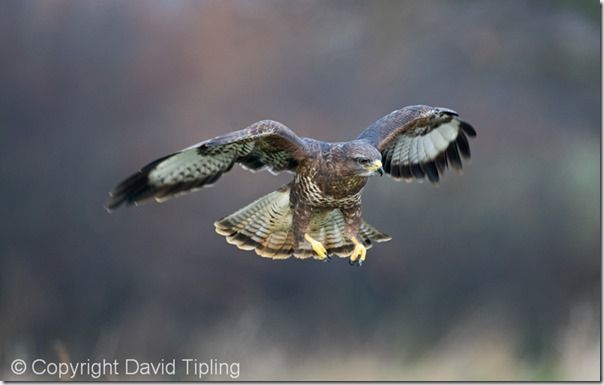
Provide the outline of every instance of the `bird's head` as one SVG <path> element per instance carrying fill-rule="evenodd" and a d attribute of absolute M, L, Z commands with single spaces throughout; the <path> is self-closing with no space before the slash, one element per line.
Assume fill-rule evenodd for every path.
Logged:
<path fill-rule="evenodd" d="M 382 155 L 375 147 L 363 141 L 355 141 L 347 143 L 345 151 L 347 162 L 347 168 L 353 172 L 353 174 L 361 176 L 383 175 L 384 173 L 382 162 Z"/>

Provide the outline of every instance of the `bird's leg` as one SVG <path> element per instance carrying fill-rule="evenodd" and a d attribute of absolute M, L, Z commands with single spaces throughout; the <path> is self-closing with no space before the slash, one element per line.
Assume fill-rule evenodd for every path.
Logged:
<path fill-rule="evenodd" d="M 312 211 L 312 207 L 302 204 L 298 201 L 293 202 L 294 207 L 293 230 L 298 246 L 302 242 L 307 241 L 310 245 L 315 254 L 315 259 L 323 260 L 324 261 L 329 260 L 326 249 L 321 242 L 314 239 L 309 235 L 310 221 Z"/>
<path fill-rule="evenodd" d="M 358 241 L 357 237 L 351 237 L 351 241 L 354 243 L 355 247 L 350 257 L 350 264 L 353 265 L 357 262 L 359 266 L 365 261 L 367 252 L 367 248 L 360 242 Z"/>
<path fill-rule="evenodd" d="M 320 260 L 324 260 L 328 258 L 327 253 L 327 251 L 323 245 L 318 241 L 317 241 L 307 234 L 304 234 L 304 238 L 311 246 L 316 255 L 318 256 Z"/>
<path fill-rule="evenodd" d="M 359 241 L 358 236 L 362 220 L 361 219 L 361 206 L 359 200 L 359 203 L 349 207 L 342 208 L 341 210 L 344 215 L 346 222 L 346 233 L 348 237 L 354 245 L 354 248 L 349 261 L 351 265 L 358 264 L 360 266 L 366 260 L 367 249 L 362 242 Z"/>

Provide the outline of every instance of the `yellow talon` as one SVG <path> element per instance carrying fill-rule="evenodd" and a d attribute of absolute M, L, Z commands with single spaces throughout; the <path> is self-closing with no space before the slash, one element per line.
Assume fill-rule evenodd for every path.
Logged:
<path fill-rule="evenodd" d="M 352 265 L 353 264 L 357 261 L 357 258 L 360 266 L 364 261 L 365 261 L 367 252 L 367 248 L 354 237 L 350 239 L 352 240 L 352 241 L 355 245 L 355 247 L 350 257 L 350 261 Z"/>
<path fill-rule="evenodd" d="M 309 242 L 313 250 L 319 258 L 316 258 L 322 260 L 326 258 L 327 258 L 327 251 L 323 245 L 319 242 L 314 239 L 307 234 L 304 235 L 305 240 Z"/>

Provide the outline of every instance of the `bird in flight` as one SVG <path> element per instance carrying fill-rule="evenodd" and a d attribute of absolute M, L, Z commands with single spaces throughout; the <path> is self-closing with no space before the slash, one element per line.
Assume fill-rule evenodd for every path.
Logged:
<path fill-rule="evenodd" d="M 330 143 L 298 136 L 286 126 L 276 121 L 266 120 L 257 122 L 244 129 L 205 141 L 153 161 L 118 185 L 111 193 L 106 208 L 110 210 L 152 199 L 158 202 L 213 184 L 236 163 L 252 171 L 267 169 L 273 173 L 288 171 L 294 174 L 293 181 L 214 223 L 216 232 L 226 238 L 227 242 L 245 250 L 253 250 L 260 256 L 275 259 L 285 259 L 291 257 L 327 260 L 333 255 L 349 259 L 350 263 L 362 265 L 373 242 L 383 242 L 392 239 L 364 221 L 361 215 L 361 193 L 370 176 L 388 174 L 396 180 L 420 180 L 425 178 L 436 184 L 446 168 L 462 169 L 462 158 L 470 159 L 469 138 L 476 136 L 475 130 L 450 109 L 416 105 L 396 110 L 378 120 L 363 131 L 356 139 L 346 142 Z"/>

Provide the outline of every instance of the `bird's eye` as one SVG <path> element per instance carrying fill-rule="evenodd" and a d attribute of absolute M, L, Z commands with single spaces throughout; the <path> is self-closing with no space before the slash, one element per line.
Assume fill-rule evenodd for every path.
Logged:
<path fill-rule="evenodd" d="M 357 162 L 363 165 L 369 164 L 370 160 L 366 158 L 357 158 Z"/>

